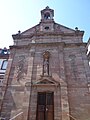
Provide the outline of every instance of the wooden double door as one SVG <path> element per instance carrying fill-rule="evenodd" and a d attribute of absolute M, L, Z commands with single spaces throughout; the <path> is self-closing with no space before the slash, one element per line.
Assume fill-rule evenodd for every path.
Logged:
<path fill-rule="evenodd" d="M 52 92 L 39 92 L 37 98 L 37 111 L 36 120 L 54 120 L 54 93 Z"/>

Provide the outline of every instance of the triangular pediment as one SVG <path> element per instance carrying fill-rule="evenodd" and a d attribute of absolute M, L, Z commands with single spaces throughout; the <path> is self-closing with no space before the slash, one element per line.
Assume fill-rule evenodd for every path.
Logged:
<path fill-rule="evenodd" d="M 85 32 L 78 30 L 78 27 L 77 30 L 75 30 L 67 27 L 54 22 L 49 23 L 51 24 L 45 23 L 41 23 L 43 22 L 40 23 L 33 27 L 29 29 L 28 29 L 21 33 L 20 31 L 18 34 L 12 35 L 13 39 L 27 38 L 31 38 L 36 39 L 32 37 L 36 36 L 40 36 L 51 35 L 55 35 L 53 34 L 58 35 L 60 34 L 61 36 L 66 35 L 75 35 L 76 31 L 78 31 L 79 34 L 83 36 L 83 33 Z M 28 42 L 35 43 L 35 42 L 36 41 L 32 42 L 32 40 Z M 51 27 L 52 25 L 53 27 L 54 28 Z M 47 27 L 48 29 L 49 30 L 46 29 Z"/>
<path fill-rule="evenodd" d="M 54 82 L 46 79 L 43 80 L 38 82 L 36 83 L 38 84 L 56 84 Z"/>
<path fill-rule="evenodd" d="M 55 85 L 60 84 L 51 77 L 42 77 L 33 84 L 38 85 L 43 85 L 41 84 L 46 85 Z"/>
<path fill-rule="evenodd" d="M 28 29 L 21 33 L 23 35 L 29 35 L 35 33 L 37 31 L 39 31 L 40 25 L 41 24 L 38 24 Z"/>
<path fill-rule="evenodd" d="M 64 33 L 62 32 L 67 33 L 74 33 L 76 31 L 72 29 L 65 26 L 61 25 L 57 23 L 53 23 L 54 25 L 54 31 L 51 31 L 54 32 L 56 31 L 57 33 L 57 31 L 61 33 Z M 31 28 L 30 28 L 20 34 L 24 35 L 28 35 L 33 34 L 36 32 L 41 32 L 41 24 L 39 24 L 35 26 Z M 45 27 L 45 24 L 44 25 Z M 47 24 L 46 25 L 47 27 Z M 44 32 L 45 32 L 45 31 L 44 30 Z"/>
<path fill-rule="evenodd" d="M 75 33 L 75 30 L 65 26 L 57 23 L 55 23 L 55 31 L 60 31 L 64 33 Z"/>

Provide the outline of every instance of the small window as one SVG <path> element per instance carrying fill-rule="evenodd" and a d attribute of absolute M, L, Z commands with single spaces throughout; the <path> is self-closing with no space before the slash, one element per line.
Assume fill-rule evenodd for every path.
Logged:
<path fill-rule="evenodd" d="M 47 26 L 44 28 L 47 30 L 50 28 Z"/>
<path fill-rule="evenodd" d="M 5 59 L 2 63 L 1 69 L 4 70 L 6 70 L 8 61 L 6 60 Z"/>

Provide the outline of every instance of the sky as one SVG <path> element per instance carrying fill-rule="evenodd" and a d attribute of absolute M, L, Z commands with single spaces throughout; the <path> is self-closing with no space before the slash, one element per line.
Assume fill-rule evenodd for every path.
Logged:
<path fill-rule="evenodd" d="M 75 27 L 78 27 L 79 30 L 81 30 L 85 31 L 83 39 L 84 42 L 87 42 L 90 36 L 90 0 L 0 0 L 0 48 L 4 48 L 5 47 L 9 48 L 9 46 L 13 45 L 12 33 L 13 34 L 17 34 L 19 30 L 22 32 L 36 25 L 40 22 L 41 16 L 40 11 L 46 7 L 47 6 L 48 6 L 52 9 L 54 9 L 54 20 L 55 22 L 70 28 L 75 29 Z"/>

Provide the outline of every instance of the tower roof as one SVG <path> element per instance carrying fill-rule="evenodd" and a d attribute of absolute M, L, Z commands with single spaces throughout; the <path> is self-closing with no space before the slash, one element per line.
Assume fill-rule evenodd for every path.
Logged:
<path fill-rule="evenodd" d="M 48 5 L 45 9 L 41 10 L 41 14 L 42 14 L 47 11 L 49 11 L 53 13 L 53 17 L 54 15 L 54 10 L 52 8 L 51 10 L 49 6 Z"/>

